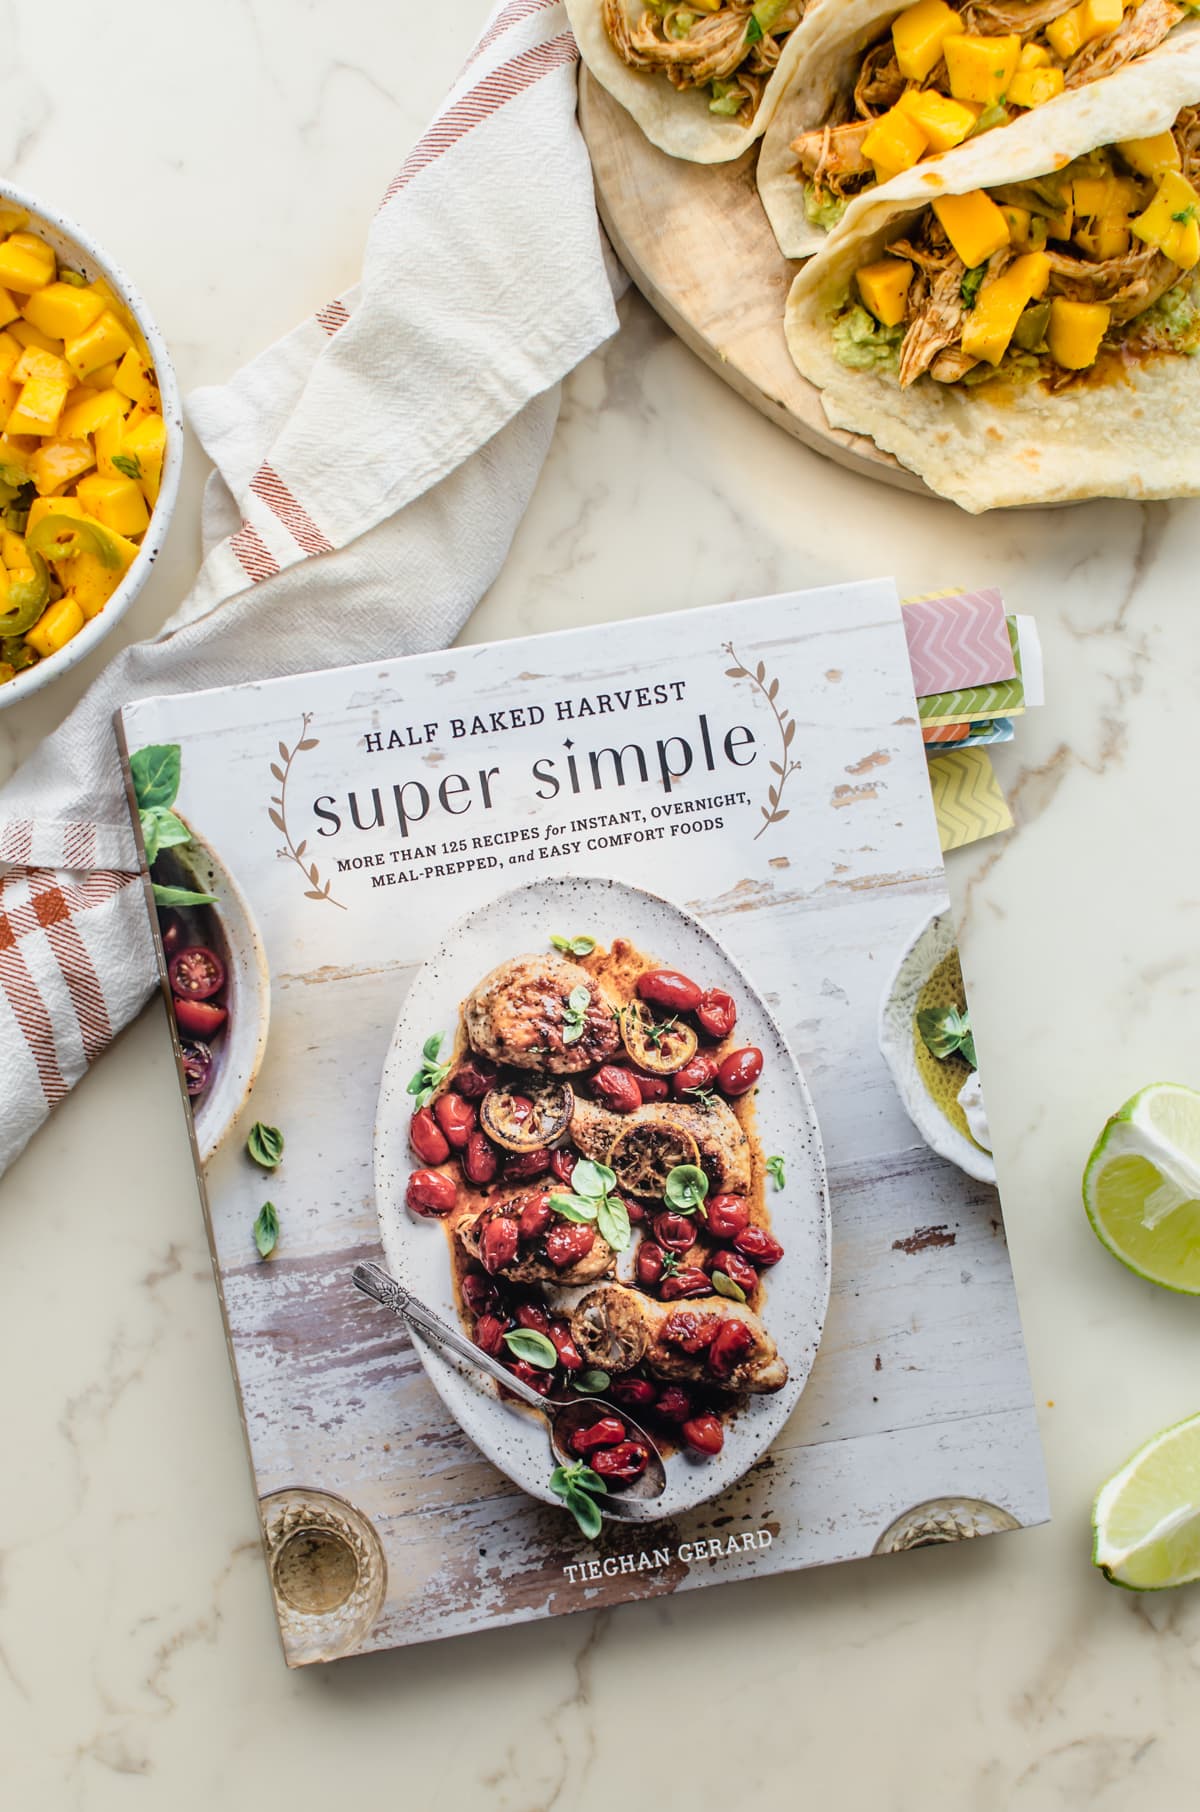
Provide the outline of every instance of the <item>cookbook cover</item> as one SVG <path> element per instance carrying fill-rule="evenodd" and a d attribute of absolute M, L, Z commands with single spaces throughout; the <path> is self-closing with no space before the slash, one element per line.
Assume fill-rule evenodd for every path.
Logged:
<path fill-rule="evenodd" d="M 287 1662 L 293 1665 L 728 1580 L 1030 1525 L 1047 1516 L 1042 1461 L 899 604 L 893 584 L 880 580 L 135 704 L 117 718 L 183 1089 Z"/>

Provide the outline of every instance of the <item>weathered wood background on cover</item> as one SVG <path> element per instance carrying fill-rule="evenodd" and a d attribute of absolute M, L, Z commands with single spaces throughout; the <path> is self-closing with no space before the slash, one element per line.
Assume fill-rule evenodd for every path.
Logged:
<path fill-rule="evenodd" d="M 926 1500 L 959 1495 L 995 1503 L 1024 1525 L 1047 1515 L 1042 1463 L 998 1196 L 928 1152 L 901 1107 L 875 1041 L 881 993 L 910 934 L 944 899 L 944 880 L 894 588 L 876 583 L 694 613 L 132 706 L 124 715 L 129 748 L 166 740 L 182 744 L 181 810 L 235 873 L 257 916 L 272 974 L 271 1038 L 255 1094 L 206 1170 L 207 1215 L 258 1494 L 305 1487 L 343 1495 L 371 1520 L 388 1558 L 388 1596 L 361 1649 L 381 1648 L 523 1619 L 870 1553 L 895 1516 Z M 767 1456 L 719 1500 L 653 1532 L 608 1526 L 593 1551 L 566 1516 L 521 1494 L 475 1450 L 445 1413 L 401 1327 L 352 1290 L 352 1264 L 379 1255 L 372 1182 L 372 1143 L 380 1075 L 399 1006 L 428 948 L 461 912 L 533 873 L 609 873 L 680 900 L 724 942 L 774 1008 L 805 1073 L 821 1123 L 833 1206 L 833 1290 L 824 1340 L 800 1404 Z M 311 900 L 267 816 L 278 742 L 294 747 L 305 712 L 318 745 L 295 771 L 293 837 L 321 845 L 309 806 L 314 795 L 497 764 L 509 793 L 490 815 L 423 827 L 419 841 L 562 821 L 663 799 L 653 785 L 544 805 L 512 778 L 572 735 L 582 748 L 689 732 L 698 714 L 753 725 L 765 757 L 748 771 L 693 775 L 671 796 L 684 800 L 745 788 L 753 800 L 718 832 L 600 853 L 579 850 L 519 867 L 372 889 L 369 873 L 341 874 L 323 846 L 318 859 L 343 907 Z M 687 679 L 686 701 L 630 715 L 415 747 L 403 757 L 363 753 L 369 732 L 676 677 Z M 563 1568 L 582 1558 L 769 1528 L 770 1548 L 579 1584 Z M 774 718 L 762 693 L 725 677 L 729 641 L 749 666 L 763 660 L 797 726 L 786 819 L 759 832 Z M 241 1151 L 255 1117 L 282 1126 L 288 1143 L 283 1169 L 267 1180 Z M 250 1229 L 268 1193 L 281 1213 L 280 1247 L 267 1264 L 257 1260 Z M 337 855 L 401 846 L 395 829 L 330 841 Z M 787 1243 L 787 1192 L 772 1201 L 777 1229 Z"/>

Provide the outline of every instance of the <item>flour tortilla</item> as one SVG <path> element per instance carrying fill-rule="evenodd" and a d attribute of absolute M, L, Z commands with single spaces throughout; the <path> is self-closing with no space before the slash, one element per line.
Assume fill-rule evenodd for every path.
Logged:
<path fill-rule="evenodd" d="M 1020 181 L 1051 172 L 1096 147 L 1167 130 L 1183 107 L 1200 102 L 1200 38 L 1190 34 L 1110 77 L 1049 103 L 1003 131 L 968 142 L 932 164 L 921 164 L 855 200 L 822 252 L 793 281 L 784 317 L 788 347 L 800 372 L 819 388 L 829 424 L 868 435 L 938 492 L 974 514 L 995 507 L 1108 496 L 1145 499 L 1200 494 L 1200 357 L 1157 355 L 1138 363 L 1124 380 L 1075 386 L 1053 395 L 1036 381 L 1006 383 L 1002 377 L 978 388 L 939 384 L 925 374 L 905 391 L 891 373 L 848 369 L 836 359 L 830 318 L 850 294 L 853 273 L 909 230 L 931 197 Z"/>
<path fill-rule="evenodd" d="M 786 39 L 779 63 L 767 82 L 754 120 L 747 126 L 709 112 L 709 96 L 705 89 L 676 90 L 664 74 L 632 70 L 615 52 L 603 23 L 601 0 L 565 0 L 566 11 L 583 60 L 592 76 L 627 109 L 648 139 L 669 155 L 700 163 L 714 163 L 736 159 L 763 134 L 795 68 L 803 61 L 805 36 L 812 28 L 815 14 L 839 9 L 844 0 L 811 0 L 804 18 Z M 624 0 L 630 19 L 638 19 L 647 9 L 644 0 Z"/>
<path fill-rule="evenodd" d="M 800 134 L 824 126 L 840 103 L 851 98 L 863 54 L 912 0 L 837 0 L 819 11 L 805 40 L 802 59 L 789 61 L 786 88 L 776 98 L 758 159 L 757 180 L 760 197 L 782 254 L 790 258 L 808 257 L 821 249 L 829 235 L 825 229 L 808 221 L 804 204 L 804 183 L 797 173 L 797 160 L 790 143 Z M 1200 28 L 1187 20 L 1165 41 L 1171 48 Z M 1057 107 L 1072 97 L 1066 95 L 1033 111 L 1041 115 L 1047 106 Z M 940 159 L 926 159 L 923 169 Z"/>

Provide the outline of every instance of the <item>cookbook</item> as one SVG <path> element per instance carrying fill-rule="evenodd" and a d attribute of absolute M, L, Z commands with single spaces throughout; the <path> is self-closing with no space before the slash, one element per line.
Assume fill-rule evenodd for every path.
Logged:
<path fill-rule="evenodd" d="M 736 1579 L 1024 1527 L 1047 1518 L 1043 1465 L 995 1174 L 976 1036 L 959 964 L 899 601 L 891 581 L 871 581 L 135 703 L 116 718 L 170 1024 L 284 1648 L 292 1666 Z"/>

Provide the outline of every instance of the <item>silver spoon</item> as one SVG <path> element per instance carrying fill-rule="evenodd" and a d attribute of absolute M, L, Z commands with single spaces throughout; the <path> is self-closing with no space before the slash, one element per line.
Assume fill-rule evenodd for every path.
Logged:
<path fill-rule="evenodd" d="M 643 1473 L 617 1493 L 606 1493 L 600 1504 L 604 1514 L 617 1520 L 640 1521 L 653 1514 L 642 1507 L 661 1497 L 666 1487 L 666 1467 L 654 1441 L 623 1407 L 618 1407 L 595 1395 L 559 1404 L 546 1399 L 428 1308 L 379 1265 L 368 1263 L 355 1266 L 352 1281 L 359 1290 L 407 1321 L 410 1325 L 497 1381 L 546 1420 L 554 1456 L 563 1465 L 574 1465 L 580 1457 L 570 1449 L 573 1435 L 606 1413 L 618 1417 L 649 1452 L 651 1458 Z"/>

